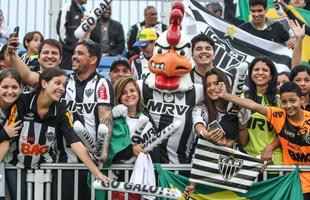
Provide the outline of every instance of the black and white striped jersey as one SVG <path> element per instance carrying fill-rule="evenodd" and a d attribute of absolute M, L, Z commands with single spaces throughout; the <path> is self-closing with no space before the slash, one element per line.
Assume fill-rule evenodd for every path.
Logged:
<path fill-rule="evenodd" d="M 192 113 L 193 123 L 193 128 L 195 128 L 195 125 L 199 124 L 199 123 L 204 125 L 206 127 L 210 122 L 208 118 L 208 114 L 207 107 L 204 105 L 198 105 L 200 106 L 195 106 Z M 217 120 L 220 121 L 222 117 L 226 114 L 226 112 L 222 112 L 218 111 L 218 116 Z"/>
<path fill-rule="evenodd" d="M 198 84 L 203 84 L 203 76 L 197 73 L 196 69 L 195 68 L 195 67 L 191 70 L 190 75 L 191 79 L 193 83 Z M 230 85 L 232 85 L 234 79 L 233 75 L 223 69 L 224 68 L 213 66 L 225 73 L 229 81 Z"/>
<path fill-rule="evenodd" d="M 111 83 L 106 79 L 102 76 L 96 72 L 84 81 L 80 81 L 76 78 L 74 74 L 69 75 L 65 93 L 62 101 L 66 102 L 67 108 L 73 118 L 73 121 L 78 120 L 85 126 L 88 132 L 93 139 L 96 140 L 97 130 L 99 125 L 98 110 L 99 105 L 112 107 L 113 103 L 113 89 Z M 78 160 L 74 153 L 70 149 L 66 148 L 67 155 L 65 155 L 69 157 L 63 157 L 59 160 L 62 162 L 77 162 Z"/>
<path fill-rule="evenodd" d="M 17 119 L 14 121 L 21 120 L 23 125 L 20 134 L 20 136 L 15 139 L 16 144 L 16 148 L 13 152 L 13 157 L 10 163 L 22 168 L 36 168 L 40 163 L 49 162 L 56 162 L 58 159 L 58 142 L 64 137 L 68 146 L 72 143 L 80 141 L 72 126 L 72 120 L 68 112 L 67 112 L 65 104 L 59 102 L 55 102 L 50 106 L 47 114 L 46 114 L 42 120 L 37 113 L 37 93 L 29 93 L 27 94 L 21 94 L 17 102 Z"/>
<path fill-rule="evenodd" d="M 203 101 L 203 94 L 202 85 L 198 84 L 194 84 L 192 89 L 185 92 L 163 93 L 153 89 L 149 88 L 146 84 L 142 84 L 142 92 L 143 100 L 145 105 L 152 117 L 159 131 L 163 130 L 167 126 L 177 120 L 181 120 L 182 124 L 180 128 L 176 133 L 172 135 L 160 145 L 161 157 L 161 163 L 171 163 L 175 164 L 184 163 L 190 163 L 189 157 L 191 154 L 191 146 L 194 140 L 194 135 L 192 131 L 192 110 L 197 103 Z"/>
<path fill-rule="evenodd" d="M 196 72 L 195 68 L 193 68 L 190 73 L 190 76 L 193 83 L 198 84 L 202 84 L 203 82 L 203 76 L 202 76 Z"/>
<path fill-rule="evenodd" d="M 148 65 L 148 60 L 144 55 L 143 53 L 140 53 L 139 57 L 133 60 L 131 64 L 131 67 L 133 71 L 133 75 L 136 80 L 146 79 L 144 78 L 150 73 Z"/>

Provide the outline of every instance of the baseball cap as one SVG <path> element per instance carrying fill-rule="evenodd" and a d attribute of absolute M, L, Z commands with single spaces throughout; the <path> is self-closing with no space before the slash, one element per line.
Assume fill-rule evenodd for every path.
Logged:
<path fill-rule="evenodd" d="M 138 40 L 135 42 L 133 46 L 138 46 L 143 47 L 147 46 L 150 42 L 150 41 L 154 41 L 158 39 L 156 32 L 151 28 L 146 28 L 141 30 L 138 36 Z"/>
<path fill-rule="evenodd" d="M 123 64 L 125 66 L 129 69 L 131 70 L 130 64 L 127 58 L 123 57 L 117 57 L 112 63 L 110 68 L 110 72 L 119 64 Z"/>

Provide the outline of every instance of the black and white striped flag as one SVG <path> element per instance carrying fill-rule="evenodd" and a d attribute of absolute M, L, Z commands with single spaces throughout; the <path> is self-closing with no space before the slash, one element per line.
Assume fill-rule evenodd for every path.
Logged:
<path fill-rule="evenodd" d="M 199 139 L 198 144 L 196 148 L 191 171 L 190 180 L 192 182 L 203 184 L 243 193 L 246 193 L 258 175 L 261 169 L 262 161 L 258 159 L 243 153 L 230 148 L 215 145 L 203 139 Z"/>
<path fill-rule="evenodd" d="M 271 58 L 277 67 L 278 72 L 289 71 L 291 63 L 292 50 L 280 44 L 260 38 L 249 33 L 209 13 L 206 8 L 195 0 L 183 0 L 186 10 L 186 16 L 182 23 L 184 32 L 189 38 L 189 39 L 200 33 L 203 33 L 212 38 L 215 42 L 215 57 L 214 64 L 219 67 L 223 68 L 226 72 L 232 76 L 235 74 L 235 67 L 245 61 L 250 62 L 257 56 L 267 56 Z"/>

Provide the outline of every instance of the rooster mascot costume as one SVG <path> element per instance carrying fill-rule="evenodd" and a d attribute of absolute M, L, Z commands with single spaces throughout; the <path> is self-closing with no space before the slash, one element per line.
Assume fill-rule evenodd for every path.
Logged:
<path fill-rule="evenodd" d="M 173 4 L 169 22 L 169 29 L 162 33 L 156 41 L 153 56 L 149 61 L 148 65 L 151 73 L 143 81 L 139 82 L 142 94 L 144 104 L 151 115 L 159 131 L 162 130 L 170 124 L 179 120 L 183 123 L 180 128 L 171 136 L 163 141 L 157 149 L 160 151 L 158 159 L 154 162 L 178 164 L 181 163 L 190 163 L 191 155 L 191 150 L 194 139 L 194 135 L 192 131 L 192 121 L 191 112 L 194 106 L 203 99 L 202 85 L 195 84 L 191 81 L 190 72 L 192 70 L 191 59 L 191 44 L 189 39 L 185 37 L 181 30 L 181 24 L 184 14 L 184 7 L 182 3 L 178 2 Z"/>

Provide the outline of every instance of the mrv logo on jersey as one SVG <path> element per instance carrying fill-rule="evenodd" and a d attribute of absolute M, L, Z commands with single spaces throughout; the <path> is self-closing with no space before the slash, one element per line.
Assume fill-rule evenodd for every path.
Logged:
<path fill-rule="evenodd" d="M 63 99 L 64 100 L 61 100 L 66 102 L 66 106 L 69 112 L 76 112 L 82 115 L 83 114 L 89 114 L 93 113 L 95 108 L 97 104 L 98 103 L 78 103 L 74 101 L 67 101 Z"/>
<path fill-rule="evenodd" d="M 186 113 L 188 111 L 189 107 L 190 106 L 185 105 L 181 105 L 177 104 L 169 103 L 156 102 L 152 100 L 149 100 L 147 106 L 148 110 L 152 112 L 163 114 L 176 115 L 182 115 Z"/>

